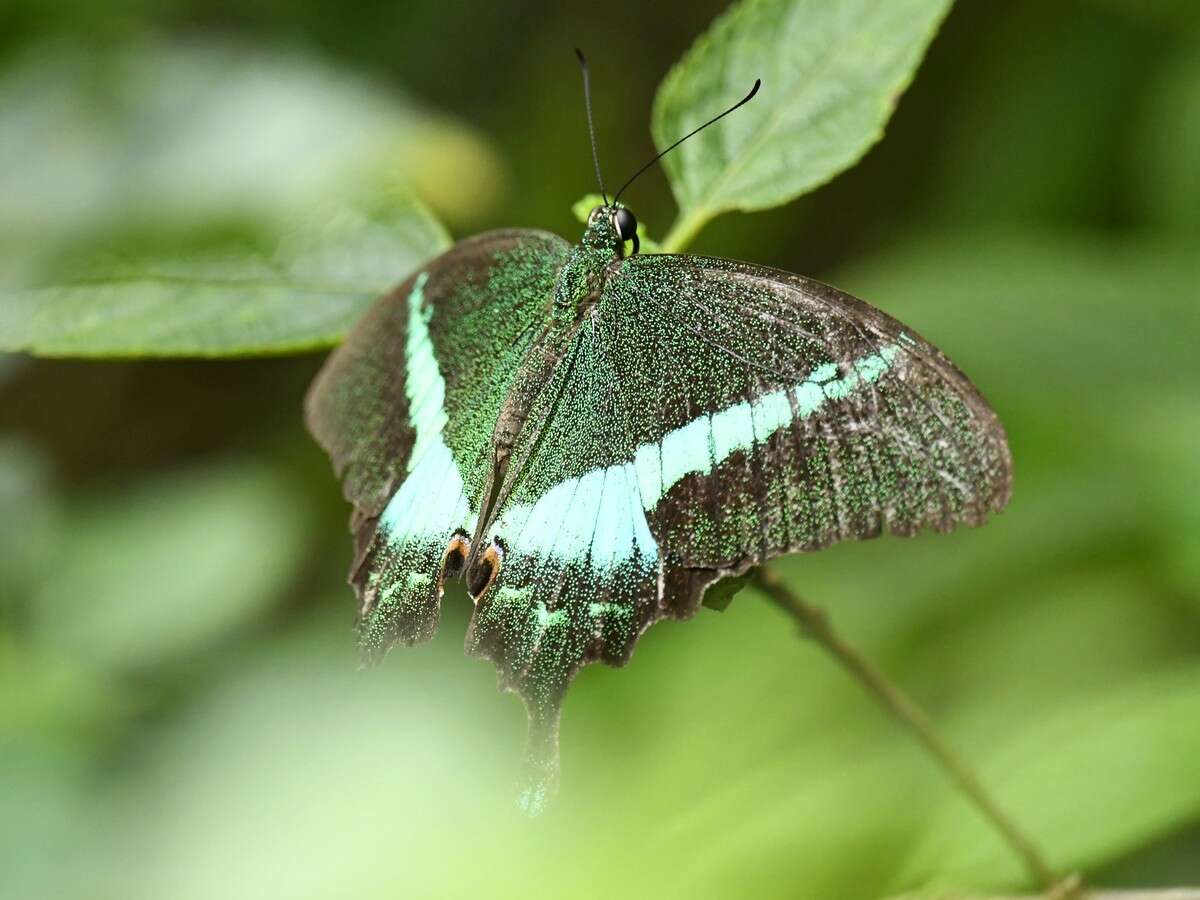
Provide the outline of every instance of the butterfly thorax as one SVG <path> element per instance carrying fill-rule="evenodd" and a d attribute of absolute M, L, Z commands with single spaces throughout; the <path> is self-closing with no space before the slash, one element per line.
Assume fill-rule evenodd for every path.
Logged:
<path fill-rule="evenodd" d="M 580 247 L 590 250 L 602 251 L 608 254 L 609 258 L 621 256 L 623 243 L 618 234 L 613 221 L 614 207 L 597 207 L 590 215 L 585 231 L 580 242 Z"/>
<path fill-rule="evenodd" d="M 555 292 L 553 314 L 556 319 L 574 325 L 580 323 L 599 298 L 605 281 L 622 259 L 622 244 L 607 216 L 593 216 L 578 245 L 571 251 L 558 276 Z"/>
<path fill-rule="evenodd" d="M 606 280 L 622 261 L 621 242 L 607 217 L 593 217 L 579 244 L 571 250 L 557 276 L 553 301 L 547 321 L 525 354 L 499 414 L 492 437 L 489 480 L 482 494 L 481 513 L 472 539 L 469 566 L 474 564 L 487 549 L 486 534 L 496 511 L 501 508 L 519 474 L 523 459 L 514 459 L 513 450 L 517 445 L 536 446 L 536 439 L 521 440 L 523 430 L 537 426 L 530 422 L 530 413 L 564 360 L 575 336 L 599 301 Z"/>
<path fill-rule="evenodd" d="M 493 436 L 493 446 L 501 458 L 511 448 L 526 420 L 531 404 L 541 392 L 564 357 L 574 337 L 600 299 L 606 280 L 623 261 L 622 244 L 608 215 L 592 215 L 579 245 L 572 248 L 557 276 L 551 313 L 539 337 L 532 343 L 523 360 L 516 379 L 510 390 Z"/>

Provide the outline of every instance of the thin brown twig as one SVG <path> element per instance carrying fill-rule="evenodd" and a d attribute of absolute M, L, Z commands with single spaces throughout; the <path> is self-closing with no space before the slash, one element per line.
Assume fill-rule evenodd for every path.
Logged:
<path fill-rule="evenodd" d="M 824 611 L 810 605 L 788 588 L 774 572 L 761 567 L 751 573 L 750 581 L 762 592 L 796 621 L 805 635 L 823 647 L 889 712 L 909 730 L 945 771 L 951 780 L 985 817 L 1022 861 L 1035 880 L 1054 898 L 1076 897 L 1079 886 L 1078 879 L 1063 879 L 1055 873 L 1033 841 L 1023 832 L 992 797 L 973 768 L 949 746 L 934 728 L 928 716 L 910 697 L 892 683 L 863 656 L 834 632 Z"/>

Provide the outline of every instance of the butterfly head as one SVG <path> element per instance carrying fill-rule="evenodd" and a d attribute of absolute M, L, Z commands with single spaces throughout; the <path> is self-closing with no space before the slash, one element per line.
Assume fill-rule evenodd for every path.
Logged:
<path fill-rule="evenodd" d="M 591 150 L 597 181 L 604 203 L 591 211 L 582 241 L 584 248 L 595 251 L 612 251 L 617 258 L 625 257 L 625 242 L 632 242 L 632 255 L 636 255 L 640 248 L 636 218 L 630 210 L 619 203 L 620 197 L 635 180 L 677 146 L 751 100 L 760 88 L 761 80 L 757 79 L 748 94 L 741 100 L 682 137 L 660 152 L 633 174 L 617 191 L 610 202 L 605 188 L 600 166 L 592 117 L 589 67 L 583 53 L 576 47 L 575 52 L 582 73 L 586 116 Z"/>
<path fill-rule="evenodd" d="M 618 257 L 625 257 L 625 244 L 632 241 L 632 255 L 636 255 L 640 249 L 640 243 L 637 232 L 638 224 L 636 217 L 627 207 L 613 204 L 597 206 L 591 211 L 582 240 L 583 245 L 592 249 L 613 251 Z"/>

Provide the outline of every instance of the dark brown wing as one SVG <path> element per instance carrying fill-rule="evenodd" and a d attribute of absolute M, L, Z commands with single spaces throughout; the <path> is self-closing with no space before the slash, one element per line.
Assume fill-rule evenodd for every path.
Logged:
<path fill-rule="evenodd" d="M 556 275 L 570 247 L 559 237 L 543 232 L 506 229 L 466 240 L 433 260 L 373 306 L 329 360 L 309 392 L 305 409 L 310 430 L 330 455 L 355 510 L 356 558 L 351 578 L 361 598 L 363 650 L 378 655 L 397 640 L 414 641 L 428 638 L 436 627 L 442 557 L 455 530 L 472 529 L 485 474 L 483 462 L 498 411 L 522 357 L 552 301 Z"/>

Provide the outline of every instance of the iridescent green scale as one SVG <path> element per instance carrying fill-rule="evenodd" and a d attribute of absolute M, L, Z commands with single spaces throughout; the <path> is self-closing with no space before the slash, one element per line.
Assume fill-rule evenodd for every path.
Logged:
<path fill-rule="evenodd" d="M 505 230 L 465 241 L 421 269 L 375 306 L 330 360 L 308 396 L 309 426 L 333 459 L 354 509 L 357 550 L 351 578 L 360 598 L 361 648 L 373 660 L 395 644 L 427 640 L 436 629 L 445 578 L 464 577 L 474 605 L 466 649 L 494 661 L 504 687 L 520 692 L 531 714 L 529 804 L 536 806 L 555 780 L 559 709 L 570 679 L 587 662 L 625 663 L 643 631 L 660 618 L 692 616 L 709 585 L 785 553 L 820 549 L 840 540 L 979 524 L 1008 500 L 1012 465 L 1002 426 L 976 389 L 948 359 L 911 329 L 834 288 L 792 274 L 738 262 L 682 255 L 625 256 L 612 205 L 594 211 L 579 247 L 542 232 Z"/>

